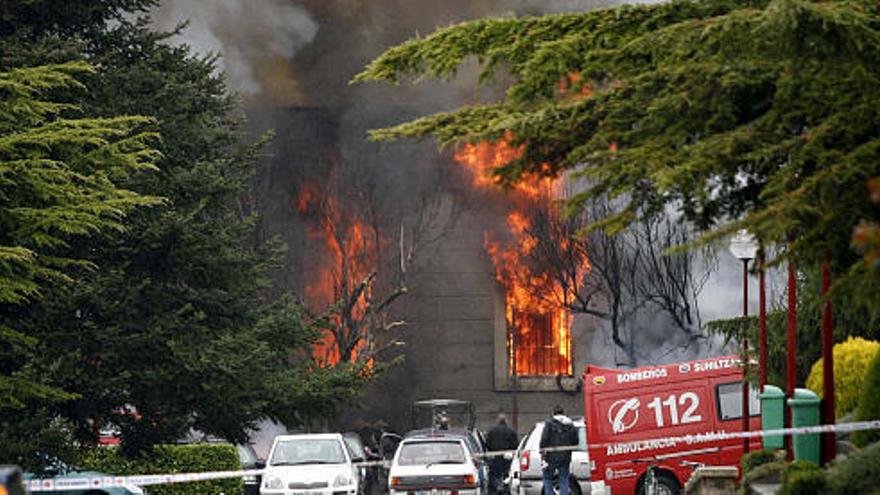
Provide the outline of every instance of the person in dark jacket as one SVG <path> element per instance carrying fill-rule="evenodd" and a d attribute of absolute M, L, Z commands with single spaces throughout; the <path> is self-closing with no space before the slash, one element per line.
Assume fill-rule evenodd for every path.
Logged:
<path fill-rule="evenodd" d="M 578 445 L 578 433 L 573 421 L 565 415 L 562 407 L 558 405 L 553 409 L 553 416 L 545 421 L 540 442 L 540 448 L 542 452 L 544 495 L 554 495 L 553 484 L 553 476 L 558 474 L 559 495 L 569 495 L 569 475 L 572 449 L 565 447 L 572 447 Z M 548 451 L 543 449 L 552 449 Z"/>
<path fill-rule="evenodd" d="M 499 414 L 497 423 L 488 432 L 486 439 L 486 447 L 489 452 L 500 452 L 514 450 L 518 447 L 518 441 L 516 432 L 508 426 L 505 414 Z M 504 475 L 509 471 L 511 461 L 502 455 L 496 455 L 489 458 L 489 472 L 490 488 L 493 493 L 500 493 L 504 491 L 503 482 Z"/>

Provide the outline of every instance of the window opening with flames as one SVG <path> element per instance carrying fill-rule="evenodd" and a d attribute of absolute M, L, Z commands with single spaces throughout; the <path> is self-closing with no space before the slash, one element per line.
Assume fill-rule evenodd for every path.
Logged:
<path fill-rule="evenodd" d="M 505 230 L 486 232 L 484 246 L 494 265 L 496 280 L 504 287 L 508 346 L 508 373 L 520 376 L 544 376 L 571 375 L 573 371 L 571 330 L 573 319 L 567 307 L 577 289 L 577 282 L 591 269 L 585 251 L 571 257 L 570 236 L 560 235 L 548 240 L 543 234 L 548 230 L 538 223 L 558 223 L 562 221 L 558 206 L 562 187 L 562 178 L 533 177 L 522 180 L 505 193 L 504 200 L 508 210 Z M 496 187 L 491 176 L 493 170 L 521 156 L 525 147 L 512 145 L 513 136 L 509 133 L 499 142 L 480 142 L 461 146 L 455 154 L 455 160 L 471 172 L 475 189 Z M 560 266 L 553 266 L 554 262 L 562 262 L 575 284 L 564 284 L 558 276 Z"/>

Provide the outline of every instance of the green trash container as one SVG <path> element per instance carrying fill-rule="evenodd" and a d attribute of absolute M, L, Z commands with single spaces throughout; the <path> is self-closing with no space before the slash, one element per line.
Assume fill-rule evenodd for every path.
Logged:
<path fill-rule="evenodd" d="M 807 389 L 796 388 L 792 397 L 787 402 L 791 409 L 793 427 L 815 426 L 819 425 L 820 417 L 820 407 L 821 399 L 813 392 Z M 798 460 L 805 460 L 820 464 L 820 434 L 808 434 L 806 435 L 797 435 L 793 436 L 794 458 Z"/>
<path fill-rule="evenodd" d="M 771 385 L 765 385 L 764 390 L 759 396 L 761 405 L 762 431 L 775 430 L 784 428 L 784 419 L 785 395 L 781 388 Z M 784 436 L 780 435 L 763 437 L 763 447 L 766 449 L 780 449 L 784 447 Z"/>

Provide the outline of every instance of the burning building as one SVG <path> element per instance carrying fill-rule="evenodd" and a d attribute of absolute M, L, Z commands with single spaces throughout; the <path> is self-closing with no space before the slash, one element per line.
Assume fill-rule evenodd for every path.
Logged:
<path fill-rule="evenodd" d="M 275 135 L 256 183 L 261 235 L 280 238 L 287 247 L 283 265 L 274 275 L 277 287 L 297 294 L 316 310 L 341 300 L 344 308 L 330 319 L 326 335 L 312 356 L 327 366 L 344 359 L 372 358 L 398 362 L 364 392 L 364 405 L 338 419 L 344 425 L 359 417 L 369 420 L 382 419 L 401 430 L 409 428 L 410 402 L 428 398 L 461 398 L 475 403 L 479 426 L 489 426 L 497 413 L 516 413 L 522 433 L 559 403 L 576 416 L 582 409 L 578 378 L 584 363 L 614 364 L 608 357 L 610 344 L 594 319 L 573 316 L 567 309 L 580 277 L 592 268 L 583 248 L 568 241 L 571 233 L 557 230 L 557 205 L 563 186 L 558 180 L 534 177 L 505 193 L 496 187 L 488 171 L 518 156 L 523 151 L 507 141 L 478 143 L 441 153 L 430 143 L 377 144 L 365 141 L 366 130 L 389 125 L 431 111 L 495 97 L 497 90 L 490 87 L 481 95 L 454 85 L 388 88 L 348 86 L 348 79 L 383 48 L 443 24 L 491 14 L 596 7 L 593 2 L 531 2 L 527 0 L 452 0 L 445 2 L 378 0 L 373 2 L 269 0 L 257 3 L 223 0 L 206 9 L 198 1 L 166 0 L 157 14 L 170 28 L 185 17 L 192 21 L 183 39 L 206 52 L 217 50 L 233 84 L 241 91 L 254 135 L 271 130 Z"/>

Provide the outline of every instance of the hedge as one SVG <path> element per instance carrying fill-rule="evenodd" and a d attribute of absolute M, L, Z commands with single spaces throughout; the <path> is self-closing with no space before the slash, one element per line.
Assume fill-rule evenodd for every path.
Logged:
<path fill-rule="evenodd" d="M 871 363 L 863 383 L 860 399 L 856 415 L 857 420 L 861 421 L 874 420 L 880 420 L 880 353 L 879 351 Z M 870 443 L 880 441 L 880 431 L 876 430 L 870 430 L 868 431 L 859 431 L 853 433 L 853 440 L 854 444 L 860 447 L 864 447 Z"/>
<path fill-rule="evenodd" d="M 154 448 L 153 453 L 148 456 L 133 458 L 125 458 L 116 447 L 104 447 L 90 450 L 83 455 L 82 464 L 87 469 L 115 475 L 156 474 L 168 474 L 211 471 L 236 470 L 241 469 L 238 453 L 235 447 L 229 444 L 192 444 L 188 445 L 159 445 Z M 217 495 L 221 493 L 228 495 L 238 495 L 243 493 L 244 487 L 241 477 L 229 479 L 149 486 L 148 490 L 151 495 Z"/>
<path fill-rule="evenodd" d="M 744 494 L 751 494 L 751 484 L 760 481 L 777 481 L 788 464 L 784 461 L 775 461 L 766 463 L 753 467 L 750 471 L 743 473 L 740 487 L 737 493 Z"/>
<path fill-rule="evenodd" d="M 880 442 L 870 445 L 862 450 L 851 454 L 845 458 L 834 463 L 828 471 L 827 476 L 830 493 L 834 495 L 869 495 L 876 494 L 880 485 Z"/>
<path fill-rule="evenodd" d="M 786 466 L 782 474 L 782 488 L 779 492 L 780 495 L 822 495 L 826 493 L 826 477 L 824 472 L 817 464 L 807 461 L 801 460 L 797 460 Z"/>
<path fill-rule="evenodd" d="M 759 466 L 777 461 L 778 460 L 776 451 L 771 449 L 763 449 L 751 452 L 742 456 L 741 464 L 743 475 L 750 472 Z"/>
<path fill-rule="evenodd" d="M 861 395 L 862 383 L 871 362 L 880 349 L 880 343 L 857 337 L 850 337 L 845 341 L 833 346 L 834 370 L 835 402 L 836 417 L 840 417 L 856 409 Z M 819 359 L 812 367 L 806 382 L 806 387 L 822 397 L 823 393 L 823 381 L 822 370 L 823 360 Z"/>

